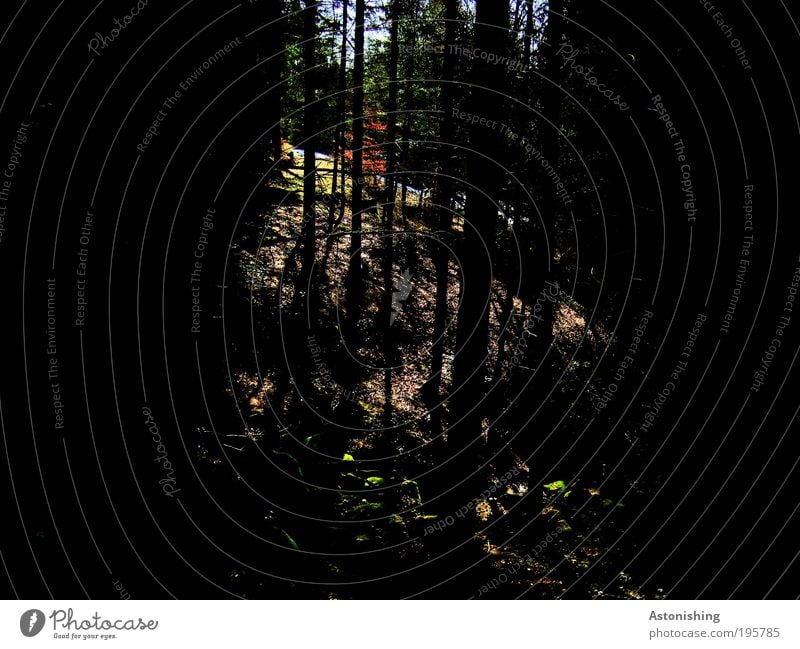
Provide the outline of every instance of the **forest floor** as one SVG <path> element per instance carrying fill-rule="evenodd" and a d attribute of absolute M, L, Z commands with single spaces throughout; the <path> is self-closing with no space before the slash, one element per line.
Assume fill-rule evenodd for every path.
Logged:
<path fill-rule="evenodd" d="M 512 444 L 487 468 L 484 491 L 452 515 L 427 498 L 424 476 L 431 472 L 447 445 L 446 432 L 440 435 L 426 426 L 431 417 L 421 390 L 430 371 L 436 287 L 428 213 L 418 195 L 412 193 L 405 208 L 398 202 L 394 211 L 394 291 L 401 295 L 391 325 L 396 349 L 391 377 L 392 427 L 385 427 L 386 375 L 379 320 L 385 299 L 382 273 L 386 235 L 377 206 L 383 192 L 367 189 L 363 234 L 365 293 L 360 318 L 349 330 L 358 334 L 347 340 L 345 285 L 350 257 L 349 206 L 339 224 L 321 232 L 316 257 L 315 282 L 320 288 L 316 316 L 308 316 L 297 303 L 302 210 L 297 173 L 290 169 L 269 188 L 284 193 L 283 199 L 259 205 L 245 221 L 235 244 L 238 296 L 250 311 L 252 340 L 240 342 L 244 352 L 235 360 L 233 393 L 246 424 L 247 443 L 264 448 L 308 484 L 319 482 L 335 492 L 320 506 L 328 518 L 362 525 L 329 524 L 329 541 L 354 554 L 387 552 L 380 564 L 413 565 L 435 560 L 448 527 L 468 538 L 477 567 L 461 589 L 466 597 L 571 597 L 642 598 L 630 576 L 616 569 L 621 549 L 614 544 L 625 524 L 626 504 L 601 489 L 605 468 L 580 471 L 566 469 L 546 482 L 534 482 L 534 473 Z M 581 371 L 574 351 L 582 344 L 596 349 L 613 343 L 599 322 L 588 326 L 586 309 L 574 300 L 560 299 L 555 311 L 554 342 L 569 386 L 571 369 Z M 519 340 L 533 307 L 508 291 L 500 278 L 494 278 L 490 336 L 497 341 L 503 328 L 504 304 L 513 304 L 506 339 Z M 327 223 L 332 203 L 334 219 L 341 217 L 339 202 L 330 202 L 330 184 L 320 185 L 317 222 Z M 459 269 L 451 257 L 448 301 L 450 315 L 458 312 Z M 299 347 L 310 376 L 286 376 Z M 572 443 L 590 415 L 578 412 L 564 436 Z M 452 378 L 452 355 L 445 354 L 442 385 L 445 395 Z M 332 576 L 348 572 L 347 562 L 331 559 L 326 566 Z M 300 535 L 281 529 L 292 547 L 309 547 Z M 447 326 L 445 349 L 454 349 L 454 319 Z M 500 374 L 496 346 L 488 360 L 491 373 Z M 348 589 L 332 589 L 330 596 L 348 597 Z M 288 331 L 305 320 L 308 332 Z M 328 546 L 316 543 L 314 550 L 322 553 Z"/>

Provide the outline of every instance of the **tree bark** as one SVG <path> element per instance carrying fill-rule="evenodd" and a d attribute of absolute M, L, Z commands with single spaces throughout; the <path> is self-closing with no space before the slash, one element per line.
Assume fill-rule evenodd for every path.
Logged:
<path fill-rule="evenodd" d="M 564 0 L 550 0 L 545 40 L 551 45 L 546 50 L 543 62 L 545 80 L 541 100 L 543 116 L 550 122 L 542 120 L 541 145 L 542 155 L 557 170 L 560 156 L 561 88 L 562 83 L 561 62 L 556 53 L 563 34 L 563 24 Z M 555 279 L 552 247 L 556 246 L 556 226 L 558 206 L 557 191 L 548 178 L 544 177 L 542 181 L 541 211 L 547 239 L 542 232 L 534 257 L 535 276 L 542 281 L 535 287 L 539 290 Z M 554 302 L 546 300 L 543 307 L 537 335 L 531 347 L 532 357 L 531 362 L 536 366 L 548 353 L 553 343 L 554 311 Z M 552 381 L 551 363 L 544 362 L 540 368 L 538 384 L 546 386 Z M 548 240 L 551 247 L 549 251 L 546 246 Z"/>
<path fill-rule="evenodd" d="M 316 249 L 316 162 L 315 155 L 317 147 L 318 113 L 316 102 L 316 40 L 317 0 L 306 0 L 303 18 L 303 57 L 305 70 L 304 79 L 304 188 L 302 232 L 303 250 L 300 288 L 301 293 L 310 284 Z"/>
<path fill-rule="evenodd" d="M 462 265 L 461 305 L 458 315 L 457 348 L 454 371 L 453 418 L 460 421 L 452 432 L 457 446 L 467 445 L 480 435 L 484 404 L 486 365 L 489 343 L 489 320 L 494 262 L 494 251 L 499 199 L 504 179 L 498 165 L 502 157 L 501 143 L 497 130 L 473 123 L 471 130 L 471 146 L 476 152 L 468 158 L 468 188 L 463 239 L 460 245 Z M 500 123 L 504 121 L 505 74 L 502 66 L 491 65 L 483 59 L 473 61 L 470 112 Z M 485 52 L 493 52 L 500 56 L 508 56 L 509 7 L 507 1 L 489 0 L 476 0 L 475 46 Z"/>
<path fill-rule="evenodd" d="M 397 140 L 398 74 L 399 44 L 398 40 L 400 0 L 392 0 L 390 11 L 390 52 L 388 69 L 389 87 L 387 110 L 387 140 L 385 184 L 385 199 L 383 213 L 383 224 L 385 248 L 384 255 L 384 330 L 383 334 L 384 350 L 384 426 L 391 426 L 393 410 L 392 403 L 392 367 L 395 363 L 395 352 L 392 333 L 393 316 L 393 291 L 394 239 L 393 235 L 395 206 L 396 202 Z"/>
<path fill-rule="evenodd" d="M 458 11 L 458 0 L 444 0 L 445 46 L 443 72 L 443 82 L 441 88 L 443 118 L 440 124 L 440 153 L 435 200 L 436 210 L 435 226 L 438 230 L 434 252 L 434 262 L 436 273 L 436 292 L 431 369 L 429 379 L 426 385 L 426 400 L 431 413 L 431 425 L 433 434 L 441 434 L 443 417 L 442 394 L 442 377 L 446 327 L 448 315 L 449 265 L 449 252 L 446 246 L 451 244 L 452 224 L 452 205 L 453 184 L 448 175 L 453 175 L 452 163 L 454 136 L 452 116 L 455 100 L 456 55 L 451 48 L 456 42 Z"/>
<path fill-rule="evenodd" d="M 283 17 L 283 0 L 269 0 L 266 11 L 266 17 L 269 25 L 265 31 L 265 39 L 268 44 L 267 55 L 270 59 L 266 67 L 267 84 L 269 89 L 269 100 L 267 104 L 267 120 L 271 127 L 268 139 L 268 154 L 274 164 L 278 163 L 282 156 L 282 136 L 280 123 L 282 108 L 282 86 L 281 81 L 284 75 L 284 51 L 285 30 L 286 26 Z"/>
<path fill-rule="evenodd" d="M 331 200 L 329 208 L 328 225 L 328 231 L 332 233 L 336 225 L 336 195 L 337 191 L 340 165 L 344 169 L 345 135 L 346 130 L 345 107 L 345 96 L 347 80 L 347 43 L 348 21 L 348 0 L 342 0 L 342 27 L 337 105 L 337 116 L 339 123 L 336 132 L 336 141 L 334 147 L 334 162 L 331 186 Z M 345 185 L 344 174 L 342 176 L 340 210 L 342 215 L 344 208 L 344 189 Z"/>
<path fill-rule="evenodd" d="M 348 276 L 348 302 L 351 322 L 356 322 L 359 314 L 362 291 L 362 256 L 361 252 L 362 240 L 361 231 L 362 227 L 363 191 L 364 178 L 363 173 L 364 117 L 364 70 L 365 20 L 365 0 L 355 0 L 355 29 L 353 83 L 353 136 L 352 149 L 353 153 L 352 172 L 352 214 L 351 225 L 352 229 L 350 266 Z"/>

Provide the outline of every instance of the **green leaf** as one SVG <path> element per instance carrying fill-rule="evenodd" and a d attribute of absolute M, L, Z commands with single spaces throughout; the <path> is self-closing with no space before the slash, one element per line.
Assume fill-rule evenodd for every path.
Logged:
<path fill-rule="evenodd" d="M 282 534 L 283 533 L 291 547 L 296 550 L 300 550 L 299 546 L 297 543 L 289 533 L 284 530 L 281 529 Z"/>
<path fill-rule="evenodd" d="M 376 476 L 374 476 L 366 479 L 366 483 L 367 483 L 372 486 L 376 487 L 382 485 L 384 482 L 384 478 Z"/>
<path fill-rule="evenodd" d="M 354 461 L 354 457 L 351 455 L 346 453 L 343 457 L 343 461 Z"/>
<path fill-rule="evenodd" d="M 558 480 L 547 484 L 543 485 L 546 490 L 553 491 L 558 491 L 562 490 L 567 486 L 563 480 Z"/>

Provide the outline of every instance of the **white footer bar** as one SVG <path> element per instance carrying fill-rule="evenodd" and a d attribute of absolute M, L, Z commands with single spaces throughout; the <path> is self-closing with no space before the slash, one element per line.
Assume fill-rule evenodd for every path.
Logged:
<path fill-rule="evenodd" d="M 148 648 L 217 647 L 240 649 L 272 647 L 279 649 L 351 649 L 368 646 L 383 649 L 450 647 L 465 649 L 611 647 L 617 649 L 678 646 L 771 648 L 800 647 L 800 605 L 797 601 L 758 602 L 742 601 L 671 602 L 625 601 L 483 601 L 479 602 L 415 601 L 208 601 L 5 601 L 0 603 L 0 647 L 99 646 Z"/>

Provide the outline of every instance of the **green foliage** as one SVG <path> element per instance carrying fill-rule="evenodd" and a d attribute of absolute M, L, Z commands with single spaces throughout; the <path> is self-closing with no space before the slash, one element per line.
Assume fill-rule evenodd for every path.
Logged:
<path fill-rule="evenodd" d="M 368 512 L 374 512 L 381 511 L 384 507 L 383 503 L 373 502 L 369 501 L 363 498 L 362 501 L 351 509 L 351 512 L 357 514 Z"/>
<path fill-rule="evenodd" d="M 282 529 L 280 531 L 282 532 L 291 547 L 296 550 L 300 550 L 299 546 L 292 536 L 286 531 Z"/>
<path fill-rule="evenodd" d="M 405 485 L 411 485 L 413 488 L 417 505 L 422 505 L 422 499 L 419 487 L 416 481 L 412 480 L 404 480 L 402 484 Z"/>

